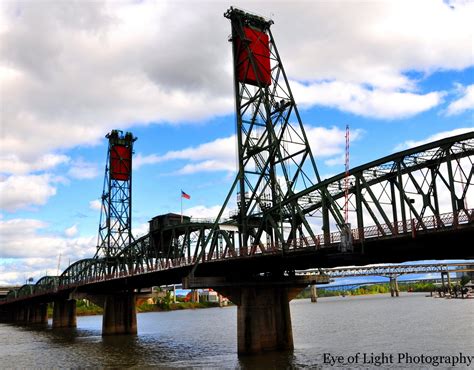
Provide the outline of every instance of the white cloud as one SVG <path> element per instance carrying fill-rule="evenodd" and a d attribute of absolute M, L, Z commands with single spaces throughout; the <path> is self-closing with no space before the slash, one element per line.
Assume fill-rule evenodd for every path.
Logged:
<path fill-rule="evenodd" d="M 408 140 L 404 142 L 397 145 L 394 150 L 399 151 L 410 148 L 418 146 L 445 138 L 462 134 L 473 131 L 474 127 L 469 128 L 460 128 L 448 131 L 444 131 L 430 136 L 424 139 L 416 141 L 417 140 Z"/>
<path fill-rule="evenodd" d="M 293 82 L 295 99 L 304 107 L 316 105 L 326 106 L 366 117 L 372 117 L 382 119 L 396 119 L 409 117 L 433 108 L 440 104 L 445 93 L 443 92 L 432 92 L 425 94 L 419 94 L 411 92 L 376 89 L 370 89 L 357 84 L 337 81 L 322 82 L 305 85 L 297 82 Z"/>
<path fill-rule="evenodd" d="M 89 204 L 89 208 L 93 210 L 100 211 L 102 206 L 102 204 L 100 200 L 96 199 L 97 200 L 90 201 Z"/>
<path fill-rule="evenodd" d="M 0 250 L 0 258 L 3 259 L 0 265 L 0 283 L 21 284 L 25 278 L 32 276 L 36 280 L 47 273 L 56 275 L 59 254 L 61 254 L 60 273 L 64 270 L 70 262 L 93 256 L 96 248 L 96 236 L 83 237 L 63 236 L 47 232 L 48 225 L 39 219 L 20 219 L 0 220 L 0 234 L 2 238 L 2 246 Z M 74 226 L 66 230 L 73 231 Z"/>
<path fill-rule="evenodd" d="M 461 86 L 459 88 L 461 95 L 461 97 L 454 101 L 449 104 L 446 111 L 447 115 L 454 115 L 462 113 L 467 110 L 474 110 L 474 84 L 465 87 Z"/>
<path fill-rule="evenodd" d="M 0 172 L 7 174 L 27 174 L 33 172 L 40 171 L 49 170 L 61 164 L 66 163 L 70 161 L 69 157 L 65 155 L 51 154 L 46 154 L 39 157 L 39 158 L 26 161 L 21 160 L 17 155 L 13 154 L 9 154 L 4 156 L 0 157 Z"/>
<path fill-rule="evenodd" d="M 172 151 L 168 152 L 163 155 L 152 154 L 143 156 L 140 152 L 134 159 L 134 167 L 136 168 L 145 165 L 155 164 L 173 160 L 185 160 L 189 162 L 179 169 L 176 173 L 181 174 L 189 174 L 201 172 L 209 172 L 222 171 L 235 172 L 237 168 L 236 136 L 234 135 L 224 138 L 219 138 L 210 142 L 201 144 L 196 147 L 191 147 L 180 150 Z M 344 152 L 345 145 L 345 131 L 334 126 L 329 128 L 306 125 L 305 129 L 313 154 L 316 158 L 333 156 Z M 350 140 L 355 141 L 361 138 L 363 131 L 359 129 L 352 129 L 350 136 Z"/>
<path fill-rule="evenodd" d="M 316 158 L 338 155 L 344 152 L 345 148 L 345 130 L 334 126 L 330 128 L 322 127 L 315 127 L 307 125 L 305 127 L 308 140 L 312 150 L 313 154 Z M 362 129 L 350 129 L 350 142 L 359 141 L 363 134 Z"/>
<path fill-rule="evenodd" d="M 64 232 L 65 236 L 70 238 L 75 236 L 79 233 L 78 232 L 77 224 L 75 224 L 70 227 L 64 230 Z"/>
<path fill-rule="evenodd" d="M 221 205 L 217 205 L 209 207 L 202 205 L 196 205 L 198 206 L 191 207 L 183 210 L 183 214 L 187 216 L 192 216 L 193 219 L 209 219 L 213 220 L 217 217 L 222 207 Z M 230 208 L 226 208 L 223 213 L 221 220 L 229 217 Z"/>
<path fill-rule="evenodd" d="M 71 167 L 68 172 L 69 176 L 76 179 L 91 179 L 97 177 L 99 173 L 98 167 L 96 163 L 92 163 L 84 161 L 84 160 L 80 158 L 73 162 Z"/>
<path fill-rule="evenodd" d="M 345 154 L 342 154 L 342 155 L 328 159 L 323 162 L 328 166 L 344 165 L 345 163 Z"/>
<path fill-rule="evenodd" d="M 3 130 L 0 146 L 1 156 L 16 156 L 20 162 L 28 162 L 47 153 L 84 144 L 94 144 L 112 128 L 127 128 L 133 125 L 154 122 L 197 121 L 233 112 L 231 49 L 226 39 L 230 31 L 229 22 L 221 16 L 228 6 L 219 2 L 195 2 L 151 1 L 51 2 L 46 6 L 41 2 L 10 1 L 1 3 L 0 21 L 0 80 L 4 93 L 1 115 Z M 439 70 L 462 70 L 472 65 L 472 26 L 474 3 L 455 3 L 453 8 L 441 0 L 433 1 L 329 2 L 259 2 L 237 1 L 235 5 L 275 19 L 273 31 L 288 74 L 292 80 L 310 82 L 306 104 L 321 104 L 366 116 L 381 118 L 406 117 L 437 106 L 441 98 L 441 92 L 416 93 L 417 82 L 405 72 L 414 71 L 427 75 Z M 351 88 L 353 99 L 335 96 L 343 86 Z M 331 94 L 326 98 L 320 96 L 324 86 Z"/>
<path fill-rule="evenodd" d="M 5 179 L 0 179 L 0 208 L 9 211 L 14 211 L 19 209 L 26 208 L 32 205 L 44 205 L 50 197 L 56 195 L 56 189 L 52 184 L 55 180 L 50 174 L 43 174 L 41 175 L 14 175 L 10 176 Z"/>
<path fill-rule="evenodd" d="M 154 154 L 144 156 L 139 153 L 134 159 L 134 168 L 138 168 L 147 164 L 154 164 L 172 160 L 185 160 L 191 162 L 177 171 L 177 173 L 184 174 L 189 174 L 199 172 L 224 171 L 230 171 L 232 172 L 236 170 L 236 137 L 234 135 L 224 138 L 219 138 L 210 142 L 198 145 L 197 147 L 191 147 L 180 150 L 170 151 L 161 156 Z"/>
<path fill-rule="evenodd" d="M 134 226 L 132 231 L 132 235 L 136 238 L 138 238 L 147 234 L 148 234 L 149 230 L 149 223 L 147 222 L 145 223 L 143 223 L 137 226 Z"/>
<path fill-rule="evenodd" d="M 416 86 L 416 82 L 404 73 L 413 69 L 428 74 L 440 70 L 461 70 L 472 65 L 472 20 L 474 16 L 474 3 L 455 4 L 454 9 L 445 1 L 386 1 L 372 2 L 354 1 L 312 2 L 281 2 L 271 6 L 275 22 L 274 31 L 280 42 L 279 47 L 280 54 L 292 57 L 286 59 L 286 69 L 292 78 L 305 81 L 334 80 L 366 84 L 385 89 L 410 89 Z M 266 8 L 262 14 L 267 15 L 270 10 L 266 2 L 260 4 L 259 9 Z"/>

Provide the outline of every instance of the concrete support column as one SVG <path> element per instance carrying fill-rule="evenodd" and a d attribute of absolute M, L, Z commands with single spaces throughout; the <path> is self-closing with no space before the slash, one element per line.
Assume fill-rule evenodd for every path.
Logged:
<path fill-rule="evenodd" d="M 441 272 L 442 290 L 441 288 L 443 295 L 443 297 L 446 291 L 444 276 L 444 272 Z M 441 297 L 441 294 L 440 295 Z"/>
<path fill-rule="evenodd" d="M 276 287 L 245 287 L 241 289 L 241 297 L 240 304 L 237 311 L 238 343 L 238 354 L 248 354 L 257 353 L 265 351 L 284 350 L 291 350 L 294 348 L 293 341 L 291 320 L 289 302 L 288 288 Z"/>
<path fill-rule="evenodd" d="M 447 277 L 448 289 L 448 293 L 449 291 L 450 295 L 452 294 L 451 287 L 451 281 L 449 271 L 446 272 Z"/>
<path fill-rule="evenodd" d="M 312 284 L 311 287 L 311 302 L 313 303 L 317 303 L 317 299 L 318 297 L 317 292 L 317 288 L 315 284 Z"/>
<path fill-rule="evenodd" d="M 399 297 L 399 292 L 400 294 L 398 283 L 397 276 L 389 276 L 390 282 L 389 280 L 389 285 L 391 296 L 392 297 Z"/>
<path fill-rule="evenodd" d="M 329 283 L 329 277 L 323 274 L 310 276 L 251 276 L 229 279 L 222 277 L 199 277 L 189 276 L 183 279 L 183 288 L 188 289 L 193 289 L 205 287 L 211 287 L 232 301 L 237 307 L 237 341 L 239 355 L 250 355 L 268 351 L 282 351 L 294 349 L 289 302 L 303 289 L 309 285 L 325 283 Z"/>
<path fill-rule="evenodd" d="M 191 302 L 198 303 L 199 303 L 199 291 L 197 289 L 193 289 L 191 293 Z"/>
<path fill-rule="evenodd" d="M 15 322 L 19 323 L 20 324 L 24 324 L 28 323 L 29 313 L 29 307 L 28 305 L 20 304 L 18 307 L 15 317 Z"/>
<path fill-rule="evenodd" d="M 117 294 L 105 296 L 102 331 L 103 336 L 109 335 L 128 334 L 137 334 L 137 325 L 136 314 L 135 297 L 134 293 L 119 293 Z"/>
<path fill-rule="evenodd" d="M 291 350 L 294 348 L 289 303 L 305 286 L 295 288 L 284 286 L 261 285 L 263 286 L 249 286 L 217 288 L 234 303 L 238 306 L 237 311 L 237 321 L 238 355 L 245 355 L 255 354 L 267 351 L 284 350 Z"/>
<path fill-rule="evenodd" d="M 47 304 L 45 303 L 36 303 L 38 304 L 34 304 L 30 305 L 28 315 L 29 313 L 28 320 L 28 324 L 46 325 L 48 323 L 47 310 Z"/>
<path fill-rule="evenodd" d="M 58 300 L 54 301 L 53 314 L 53 322 L 52 324 L 53 328 L 74 328 L 77 326 L 76 315 L 76 300 L 72 299 L 70 300 Z"/>

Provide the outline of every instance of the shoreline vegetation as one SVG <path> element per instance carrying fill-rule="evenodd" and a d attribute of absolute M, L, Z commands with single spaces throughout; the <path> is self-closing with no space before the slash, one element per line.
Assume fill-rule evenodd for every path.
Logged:
<path fill-rule="evenodd" d="M 219 307 L 219 303 L 213 302 L 192 302 L 186 301 L 181 297 L 177 297 L 177 303 L 173 302 L 169 293 L 164 297 L 154 300 L 154 304 L 147 301 L 137 303 L 137 313 L 148 312 L 162 312 L 187 309 L 201 309 L 206 308 Z M 361 295 L 384 294 L 389 293 L 390 289 L 388 284 L 375 284 L 356 287 L 349 286 L 345 289 L 327 289 L 319 287 L 317 292 L 318 298 L 337 296 L 356 296 Z M 77 300 L 76 312 L 77 316 L 103 315 L 103 308 L 87 300 Z M 436 290 L 435 284 L 431 283 L 416 282 L 418 283 L 400 284 L 399 288 L 401 292 L 431 292 Z M 299 293 L 296 299 L 307 299 L 311 297 L 311 291 L 309 286 Z M 52 306 L 48 308 L 48 317 L 52 318 Z M 230 301 L 228 306 L 232 305 Z"/>
<path fill-rule="evenodd" d="M 187 309 L 198 309 L 215 307 L 219 307 L 219 303 L 209 302 L 190 302 L 178 301 L 175 303 L 162 303 L 164 302 L 151 303 L 145 302 L 138 303 L 136 307 L 137 313 L 150 312 L 162 312 Z M 103 308 L 87 300 L 76 300 L 76 316 L 82 316 L 103 315 Z M 53 308 L 51 304 L 48 308 L 48 318 L 52 318 Z"/>
<path fill-rule="evenodd" d="M 318 287 L 317 294 L 318 298 L 337 296 L 355 296 L 362 295 L 383 294 L 390 293 L 390 289 L 389 284 L 385 284 L 362 285 L 357 287 L 349 285 L 345 289 L 341 287 L 339 289 Z M 399 284 L 399 292 L 431 292 L 436 291 L 436 286 L 430 282 L 417 282 L 415 283 Z M 311 291 L 309 286 L 298 294 L 297 299 L 306 298 L 311 298 Z"/>

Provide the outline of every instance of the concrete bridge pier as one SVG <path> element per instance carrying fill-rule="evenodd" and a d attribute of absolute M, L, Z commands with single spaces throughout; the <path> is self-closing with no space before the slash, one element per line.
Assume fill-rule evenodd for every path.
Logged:
<path fill-rule="evenodd" d="M 446 294 L 447 293 L 452 294 L 451 287 L 451 281 L 449 271 L 443 271 L 442 273 L 441 271 L 441 276 L 443 292 Z M 446 276 L 446 281 L 445 279 Z"/>
<path fill-rule="evenodd" d="M 74 328 L 77 326 L 76 313 L 76 299 L 59 299 L 54 301 L 53 312 L 53 319 L 52 324 L 53 328 Z"/>
<path fill-rule="evenodd" d="M 2 318 L 3 322 L 14 323 L 18 322 L 19 312 L 18 314 L 19 306 L 17 305 L 11 305 L 6 308 L 4 308 Z"/>
<path fill-rule="evenodd" d="M 28 323 L 29 313 L 29 305 L 19 304 L 16 308 L 15 312 L 14 313 L 14 322 L 20 324 L 26 324 Z"/>
<path fill-rule="evenodd" d="M 296 288 L 278 287 L 245 287 L 231 295 L 233 301 L 240 301 L 238 305 L 237 316 L 238 354 L 252 354 L 266 351 L 285 350 L 290 350 L 294 349 L 289 302 L 301 291 L 301 287 Z"/>
<path fill-rule="evenodd" d="M 48 307 L 47 303 L 34 303 L 36 304 L 29 305 L 28 312 L 28 318 L 27 323 L 29 324 L 42 325 L 47 325 L 48 323 L 47 308 Z"/>
<path fill-rule="evenodd" d="M 135 294 L 132 292 L 124 292 L 104 296 L 105 298 L 102 331 L 102 336 L 125 334 L 137 334 L 137 322 L 136 317 Z"/>
<path fill-rule="evenodd" d="M 183 285 L 186 289 L 210 287 L 227 297 L 237 306 L 237 319 L 238 355 L 250 355 L 270 351 L 277 351 L 292 350 L 294 346 L 289 302 L 303 289 L 310 284 L 316 283 L 317 276 L 310 277 L 291 277 L 274 280 L 266 278 L 259 279 L 255 277 L 250 281 L 237 281 L 229 282 L 219 278 L 187 278 L 183 280 Z"/>
<path fill-rule="evenodd" d="M 390 276 L 390 283 L 389 283 L 391 295 L 393 297 L 399 297 L 399 289 L 398 285 L 397 276 Z"/>
<path fill-rule="evenodd" d="M 317 292 L 317 288 L 315 284 L 312 284 L 311 287 L 311 302 L 313 303 L 317 303 L 317 299 L 318 297 Z"/>

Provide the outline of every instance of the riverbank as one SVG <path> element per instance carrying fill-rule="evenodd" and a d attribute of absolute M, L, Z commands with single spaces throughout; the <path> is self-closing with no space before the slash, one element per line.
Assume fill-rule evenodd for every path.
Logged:
<path fill-rule="evenodd" d="M 362 295 L 383 294 L 390 293 L 390 289 L 389 284 L 374 284 L 370 285 L 363 285 L 358 287 L 352 286 L 337 289 L 335 288 L 326 288 L 318 287 L 317 294 L 319 298 L 323 297 L 342 296 L 357 296 Z M 430 292 L 435 291 L 436 287 L 433 283 L 416 282 L 418 283 L 399 284 L 399 290 L 402 292 Z M 311 298 L 311 289 L 308 287 L 301 291 L 296 298 L 298 299 Z"/>
<path fill-rule="evenodd" d="M 161 303 L 153 304 L 146 302 L 137 305 L 136 308 L 138 313 L 145 312 L 160 312 L 181 310 L 190 309 L 202 309 L 206 308 L 219 307 L 219 303 L 209 302 L 178 302 L 174 303 Z M 98 306 L 87 300 L 76 300 L 76 316 L 83 316 L 102 315 L 103 311 L 102 307 Z M 52 319 L 53 312 L 53 308 L 51 304 L 48 308 L 48 317 Z"/>

